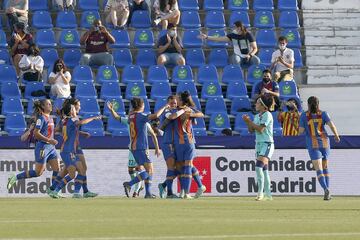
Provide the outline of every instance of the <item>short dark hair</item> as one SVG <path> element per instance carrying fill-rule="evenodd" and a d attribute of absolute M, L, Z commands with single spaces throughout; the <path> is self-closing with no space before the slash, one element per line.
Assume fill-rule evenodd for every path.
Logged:
<path fill-rule="evenodd" d="M 168 30 L 172 28 L 176 27 L 176 25 L 172 23 L 169 23 L 167 27 Z"/>
<path fill-rule="evenodd" d="M 286 40 L 284 41 L 288 42 L 288 40 L 285 36 L 281 36 L 278 38 L 278 42 Z"/>
<path fill-rule="evenodd" d="M 265 69 L 264 71 L 263 69 L 263 74 L 268 73 L 272 74 L 271 70 L 269 69 Z"/>
<path fill-rule="evenodd" d="M 25 23 L 21 22 L 18 22 L 14 24 L 17 30 L 18 29 L 23 30 L 24 31 L 26 26 Z"/>

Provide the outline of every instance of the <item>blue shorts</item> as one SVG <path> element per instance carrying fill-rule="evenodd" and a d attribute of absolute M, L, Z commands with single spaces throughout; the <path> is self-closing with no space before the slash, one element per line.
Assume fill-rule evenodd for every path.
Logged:
<path fill-rule="evenodd" d="M 177 53 L 163 53 L 162 55 L 164 56 L 166 60 L 165 64 L 168 65 L 174 65 L 176 66 L 179 59 L 181 59 L 182 55 L 183 54 Z"/>
<path fill-rule="evenodd" d="M 76 150 L 76 154 L 79 155 L 83 155 L 84 154 L 82 149 L 79 145 Z"/>
<path fill-rule="evenodd" d="M 134 168 L 138 165 L 137 164 L 133 155 L 131 151 L 129 149 L 128 162 L 128 167 L 130 168 Z"/>
<path fill-rule="evenodd" d="M 133 150 L 131 151 L 134 157 L 137 164 L 138 165 L 144 165 L 146 163 L 150 163 L 152 162 L 149 157 L 149 151 L 148 149 L 146 150 Z"/>
<path fill-rule="evenodd" d="M 274 152 L 274 143 L 270 142 L 257 142 L 255 146 L 256 156 L 255 154 L 256 159 L 260 156 L 268 158 L 268 160 L 271 160 L 271 158 Z"/>
<path fill-rule="evenodd" d="M 161 150 L 162 150 L 165 161 L 166 161 L 170 158 L 171 158 L 175 159 L 176 155 L 175 154 L 175 149 L 173 144 L 162 144 L 161 146 Z"/>
<path fill-rule="evenodd" d="M 50 144 L 36 144 L 35 149 L 35 159 L 36 163 L 43 164 L 47 163 L 50 160 L 54 159 L 58 159 L 58 155 L 56 151 L 55 146 Z"/>
<path fill-rule="evenodd" d="M 64 163 L 66 168 L 70 167 L 72 164 L 74 167 L 79 160 L 78 156 L 74 153 L 66 152 L 61 152 L 60 154 L 62 159 Z"/>
<path fill-rule="evenodd" d="M 330 148 L 319 148 L 315 149 L 311 148 L 308 148 L 308 152 L 311 160 L 316 160 L 320 159 L 327 160 L 329 155 L 330 155 Z"/>
<path fill-rule="evenodd" d="M 176 159 L 174 159 L 178 162 L 181 162 L 189 160 L 193 160 L 193 159 L 195 156 L 195 144 L 176 144 L 175 147 Z"/>

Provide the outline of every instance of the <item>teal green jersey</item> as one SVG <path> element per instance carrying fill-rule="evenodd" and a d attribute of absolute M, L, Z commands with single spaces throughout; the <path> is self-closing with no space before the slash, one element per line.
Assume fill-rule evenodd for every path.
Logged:
<path fill-rule="evenodd" d="M 267 112 L 257 114 L 255 115 L 254 122 L 256 125 L 263 125 L 265 126 L 265 130 L 261 133 L 257 131 L 255 131 L 256 138 L 256 142 L 269 142 L 273 143 L 274 142 L 273 137 L 273 119 L 272 115 L 269 111 L 265 111 Z"/>

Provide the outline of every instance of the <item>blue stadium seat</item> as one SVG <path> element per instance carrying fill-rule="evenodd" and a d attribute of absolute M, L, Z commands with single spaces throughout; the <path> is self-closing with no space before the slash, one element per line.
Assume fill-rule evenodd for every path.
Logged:
<path fill-rule="evenodd" d="M 193 101 L 197 110 L 202 111 L 201 104 L 199 99 L 198 96 L 192 96 Z"/>
<path fill-rule="evenodd" d="M 68 68 L 75 68 L 73 67 L 78 66 L 81 58 L 82 53 L 81 53 L 80 49 L 65 49 L 63 57 L 65 64 Z"/>
<path fill-rule="evenodd" d="M 88 82 L 92 83 L 94 78 L 93 75 L 92 71 L 90 67 L 91 66 L 83 65 L 79 65 L 75 67 L 72 74 L 72 82 L 76 84 L 80 82 Z"/>
<path fill-rule="evenodd" d="M 175 66 L 174 70 L 173 68 L 172 81 L 174 83 L 178 83 L 182 81 L 194 81 L 193 73 L 191 67 L 188 65 L 185 65 L 181 66 Z"/>
<path fill-rule="evenodd" d="M 115 43 L 110 45 L 111 48 L 129 48 L 130 46 L 130 40 L 129 35 L 127 30 L 112 30 L 111 33 L 112 35 L 115 39 Z"/>
<path fill-rule="evenodd" d="M 244 11 L 248 11 L 249 9 L 249 5 L 248 0 L 228 0 L 228 4 L 227 8 L 232 11 L 237 11 L 241 10 Z"/>
<path fill-rule="evenodd" d="M 261 48 L 258 54 L 259 59 L 260 57 L 261 63 L 261 64 L 265 65 L 268 69 L 271 65 L 271 62 L 272 54 L 274 51 L 274 49 L 272 48 Z"/>
<path fill-rule="evenodd" d="M 299 97 L 296 84 L 295 81 L 283 81 L 279 82 L 279 88 L 280 98 L 299 98 Z"/>
<path fill-rule="evenodd" d="M 44 10 L 48 10 L 49 9 L 48 5 L 48 1 L 40 0 L 29 0 L 29 10 L 34 11 Z"/>
<path fill-rule="evenodd" d="M 244 81 L 243 74 L 241 69 L 239 65 L 228 65 L 224 67 L 222 77 L 222 83 L 226 83 L 227 84 L 234 81 Z"/>
<path fill-rule="evenodd" d="M 142 67 L 148 68 L 149 67 L 153 65 L 156 65 L 156 55 L 153 49 L 138 49 L 138 51 L 136 59 L 136 64 Z"/>
<path fill-rule="evenodd" d="M 3 84 L 5 82 L 12 82 L 17 83 L 18 81 L 15 69 L 13 65 L 2 64 L 1 66 L 0 64 L 0 84 Z M 6 51 L 8 50 L 3 50 Z"/>
<path fill-rule="evenodd" d="M 301 51 L 300 53 L 300 49 L 293 49 L 294 53 L 295 62 L 294 64 L 294 68 L 299 68 L 303 67 L 302 56 Z"/>
<path fill-rule="evenodd" d="M 207 11 L 218 10 L 222 10 L 220 11 L 224 10 L 224 7 L 223 0 L 204 0 L 203 5 L 203 9 Z"/>
<path fill-rule="evenodd" d="M 69 29 L 63 29 L 60 35 L 60 46 L 64 48 L 80 48 L 80 38 L 78 33 L 77 30 Z"/>
<path fill-rule="evenodd" d="M 102 87 L 101 85 L 100 97 L 101 99 L 105 99 L 121 97 L 121 90 L 118 82 L 103 82 Z"/>
<path fill-rule="evenodd" d="M 99 106 L 96 98 L 82 98 L 80 99 L 79 99 L 81 103 L 80 115 L 84 115 L 91 114 L 99 115 L 100 113 L 100 108 Z"/>
<path fill-rule="evenodd" d="M 221 48 L 219 49 L 211 49 L 210 54 L 208 57 L 208 64 L 212 64 L 216 66 L 216 67 L 220 67 L 222 68 L 228 65 L 228 60 L 229 58 L 228 53 L 226 48 Z"/>
<path fill-rule="evenodd" d="M 225 27 L 225 20 L 224 15 L 222 11 L 210 11 L 206 13 L 205 22 L 205 26 L 206 28 L 221 29 Z"/>
<path fill-rule="evenodd" d="M 125 108 L 124 103 L 122 98 L 118 96 L 118 97 L 114 98 L 116 97 L 111 98 L 107 98 L 105 103 L 104 104 L 104 112 L 103 110 L 104 115 L 109 116 L 111 116 L 111 113 L 107 106 L 106 107 L 106 102 L 110 101 L 113 105 L 113 108 L 117 114 L 121 115 L 125 115 Z"/>
<path fill-rule="evenodd" d="M 5 32 L 1 29 L 1 25 L 0 26 L 0 48 L 7 48 L 8 45 Z M 1 24 L 1 21 L 0 23 Z"/>
<path fill-rule="evenodd" d="M 268 11 L 273 11 L 274 9 L 274 5 L 273 0 L 254 0 L 253 5 L 253 9 L 256 11 L 261 11 L 265 10 Z"/>
<path fill-rule="evenodd" d="M 197 37 L 200 35 L 200 31 L 198 30 L 185 30 L 184 33 L 182 40 L 182 41 L 184 48 L 201 48 L 203 44 L 201 39 Z"/>
<path fill-rule="evenodd" d="M 20 98 L 13 98 L 9 97 L 11 98 L 5 98 L 2 104 L 2 115 L 15 114 L 24 114 L 24 109 Z"/>
<path fill-rule="evenodd" d="M 206 127 L 205 122 L 203 118 L 197 118 L 196 120 L 196 124 L 194 123 L 193 125 L 193 129 L 195 136 L 207 136 Z"/>
<path fill-rule="evenodd" d="M 80 27 L 85 28 L 91 28 L 93 25 L 93 21 L 96 19 L 101 19 L 98 11 L 85 11 L 83 12 L 82 13 L 80 23 Z"/>
<path fill-rule="evenodd" d="M 253 133 L 250 133 L 248 130 L 247 126 L 242 118 L 243 115 L 245 114 L 249 115 L 252 121 L 254 119 L 254 115 L 250 112 L 240 112 L 236 114 L 235 122 L 235 126 L 234 130 L 239 132 L 240 134 L 240 136 L 246 136 L 253 135 Z"/>
<path fill-rule="evenodd" d="M 281 13 L 280 11 L 279 22 L 279 27 L 282 28 L 298 28 L 300 27 L 299 22 L 299 18 L 297 12 L 298 11 L 282 11 Z"/>
<path fill-rule="evenodd" d="M 3 99 L 8 98 L 20 98 L 21 96 L 19 88 L 17 83 L 15 82 L 2 82 L 1 87 L 1 96 Z"/>
<path fill-rule="evenodd" d="M 150 18 L 149 13 L 148 11 L 143 11 L 137 10 L 139 11 L 134 11 L 132 17 L 131 21 L 130 26 L 136 29 L 141 28 L 150 28 L 151 26 L 151 22 Z"/>
<path fill-rule="evenodd" d="M 149 29 L 137 29 L 135 33 L 134 40 L 134 46 L 138 48 L 150 48 L 154 47 L 154 37 L 153 32 Z"/>
<path fill-rule="evenodd" d="M 52 20 L 49 12 L 47 11 L 36 11 L 33 13 L 32 22 L 32 26 L 37 29 L 49 29 L 53 28 Z"/>
<path fill-rule="evenodd" d="M 91 82 L 82 81 L 77 83 L 75 91 L 75 97 L 78 98 L 97 98 L 97 93 L 95 88 L 92 82 Z"/>
<path fill-rule="evenodd" d="M 161 82 L 168 82 L 169 80 L 169 79 L 166 67 L 162 65 L 152 65 L 154 66 L 150 66 L 148 70 L 147 81 L 148 83 Z"/>
<path fill-rule="evenodd" d="M 8 114 L 6 117 L 4 127 L 5 131 L 9 133 L 7 134 L 10 136 L 21 136 L 26 129 L 26 123 L 23 114 Z"/>
<path fill-rule="evenodd" d="M 129 100 L 134 97 L 139 97 L 144 98 L 148 97 L 146 95 L 146 91 L 145 86 L 143 82 L 128 82 L 126 88 L 125 98 Z"/>
<path fill-rule="evenodd" d="M 222 94 L 222 90 L 220 85 L 218 82 L 210 81 L 208 82 L 204 82 L 202 86 L 201 97 L 202 99 L 206 99 L 214 97 L 223 97 Z"/>
<path fill-rule="evenodd" d="M 197 89 L 194 82 L 188 81 L 179 81 L 178 85 L 177 83 L 176 93 L 185 92 L 183 91 L 188 91 L 191 95 L 192 96 L 196 96 L 197 98 L 198 94 Z"/>
<path fill-rule="evenodd" d="M 278 0 L 278 10 L 282 11 L 286 10 L 287 11 L 292 10 L 296 11 L 298 10 L 297 1 L 298 0 Z"/>
<path fill-rule="evenodd" d="M 229 44 L 228 42 L 222 42 L 208 41 L 207 39 L 206 43 L 208 47 L 213 48 L 224 48 L 230 45 Z M 226 34 L 224 30 L 210 29 L 207 34 L 208 36 L 212 36 L 219 37 L 226 36 Z"/>
<path fill-rule="evenodd" d="M 180 24 L 183 28 L 188 29 L 198 29 L 201 27 L 200 18 L 198 11 L 183 11 L 181 15 L 181 24 Z"/>
<path fill-rule="evenodd" d="M 55 100 L 54 98 L 53 107 L 53 112 L 55 115 L 56 113 L 57 115 L 56 110 L 58 110 L 62 109 L 62 106 L 65 100 L 65 98 L 56 98 Z M 30 110 L 29 107 L 29 103 L 31 102 L 33 105 L 33 101 L 31 100 L 29 100 L 28 105 L 28 111 L 31 110 L 32 112 L 32 107 Z"/>
<path fill-rule="evenodd" d="M 115 62 L 115 66 L 119 68 L 122 68 L 126 66 L 131 65 L 133 60 L 132 57 L 131 53 L 129 49 L 116 49 L 114 50 L 113 51 L 113 57 Z"/>
<path fill-rule="evenodd" d="M 251 111 L 251 103 L 249 98 L 247 97 L 249 96 L 245 96 L 243 97 L 236 97 L 232 99 L 231 106 L 231 110 L 230 110 L 232 115 L 237 115 L 238 112 L 242 112 Z"/>
<path fill-rule="evenodd" d="M 77 28 L 77 24 L 76 17 L 74 11 L 61 11 L 57 13 L 56 22 L 56 27 L 64 29 L 75 29 Z"/>
<path fill-rule="evenodd" d="M 48 67 L 53 66 L 54 63 L 59 57 L 57 50 L 53 48 L 48 48 L 50 49 L 41 49 L 41 50 L 40 54 L 44 61 L 44 67 L 46 68 L 50 68 Z M 52 71 L 52 69 L 49 70 Z"/>
<path fill-rule="evenodd" d="M 254 83 L 262 80 L 262 73 L 266 68 L 265 66 L 260 64 L 259 66 L 255 66 L 255 65 L 249 67 L 248 71 L 248 75 L 247 80 L 249 84 L 254 84 Z"/>
<path fill-rule="evenodd" d="M 150 99 L 162 98 L 170 96 L 172 94 L 170 86 L 168 82 L 156 82 L 152 84 L 150 97 L 152 98 Z"/>
<path fill-rule="evenodd" d="M 247 89 L 245 83 L 242 81 L 231 81 L 228 85 L 227 87 L 227 91 L 226 95 L 228 99 L 232 99 L 236 97 L 246 97 L 247 95 Z"/>
<path fill-rule="evenodd" d="M 128 127 L 126 124 L 121 123 L 121 121 L 115 119 L 114 117 L 110 116 L 109 115 L 107 126 L 107 131 L 109 131 L 110 132 L 112 136 L 129 136 Z"/>
<path fill-rule="evenodd" d="M 211 131 L 216 132 L 220 132 L 224 129 L 231 129 L 230 121 L 228 116 L 227 113 L 215 113 L 210 116 L 209 129 Z"/>
<path fill-rule="evenodd" d="M 9 52 L 7 49 L 0 49 L 0 61 L 1 59 L 3 64 L 0 64 L 0 65 L 4 65 L 11 64 Z"/>
<path fill-rule="evenodd" d="M 198 0 L 188 0 L 184 1 L 178 1 L 179 9 L 182 11 L 187 11 L 191 10 L 198 11 L 199 9 L 199 5 Z"/>
<path fill-rule="evenodd" d="M 217 71 L 216 67 L 213 65 L 203 65 L 199 68 L 198 75 L 198 82 L 201 83 L 207 82 L 210 81 L 215 82 L 219 82 Z"/>
<path fill-rule="evenodd" d="M 277 40 L 275 31 L 270 29 L 259 29 L 256 34 L 256 40 L 258 47 L 263 48 L 274 48 L 276 45 L 277 47 Z"/>
<path fill-rule="evenodd" d="M 105 82 L 119 82 L 119 76 L 116 68 L 115 67 L 115 66 L 104 65 L 99 67 L 97 73 L 96 78 L 96 82 L 100 84 L 104 83 Z"/>
<path fill-rule="evenodd" d="M 257 11 L 255 15 L 254 26 L 257 28 L 273 28 L 275 27 L 275 23 L 273 13 L 269 11 Z"/>
<path fill-rule="evenodd" d="M 156 112 L 165 105 L 167 104 L 167 97 L 162 97 L 164 98 L 156 98 L 155 101 L 154 112 Z"/>
<path fill-rule="evenodd" d="M 55 36 L 53 30 L 45 29 L 41 29 L 43 30 L 38 30 L 36 33 L 35 39 L 35 43 L 41 48 L 53 48 L 57 46 L 55 39 Z"/>
<path fill-rule="evenodd" d="M 98 0 L 78 0 L 78 6 L 80 10 L 97 10 L 95 11 L 99 10 Z"/>
<path fill-rule="evenodd" d="M 129 65 L 124 67 L 122 74 L 122 81 L 123 83 L 136 82 L 144 82 L 144 78 L 142 70 L 139 65 Z"/>
<path fill-rule="evenodd" d="M 237 21 L 241 21 L 245 27 L 250 27 L 250 21 L 249 16 L 247 11 L 232 11 L 229 20 L 229 27 L 233 27 L 235 22 Z"/>
<path fill-rule="evenodd" d="M 93 136 L 103 136 L 105 135 L 104 130 L 103 121 L 101 120 L 94 120 L 86 124 L 81 126 L 81 131 L 87 132 L 91 134 Z M 85 118 L 87 118 L 97 116 L 96 114 L 91 114 L 87 115 L 82 116 Z"/>
<path fill-rule="evenodd" d="M 301 48 L 302 45 L 301 40 L 300 34 L 298 30 L 296 29 L 285 29 L 281 32 L 281 36 L 285 36 L 287 38 L 288 42 L 287 47 L 292 48 Z"/>
<path fill-rule="evenodd" d="M 205 56 L 203 50 L 204 49 L 199 48 L 196 48 L 192 49 L 187 49 L 186 54 L 186 64 L 191 66 L 192 67 L 199 67 L 205 64 Z"/>
<path fill-rule="evenodd" d="M 38 97 L 31 96 L 32 92 L 41 90 L 45 92 L 45 87 L 43 82 L 27 82 L 26 86 L 25 87 L 24 98 L 29 99 L 33 99 L 31 98 L 38 99 L 44 99 L 47 97 L 45 96 Z"/>
<path fill-rule="evenodd" d="M 206 115 L 210 115 L 214 113 L 227 113 L 227 111 L 225 103 L 223 97 L 212 97 L 207 99 L 205 109 L 205 113 Z"/>

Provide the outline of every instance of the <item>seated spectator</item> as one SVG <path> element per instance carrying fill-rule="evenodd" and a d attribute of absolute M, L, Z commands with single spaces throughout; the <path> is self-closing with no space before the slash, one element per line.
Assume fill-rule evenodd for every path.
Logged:
<path fill-rule="evenodd" d="M 50 74 L 48 80 L 48 82 L 51 86 L 51 95 L 55 97 L 56 98 L 69 98 L 71 94 L 70 85 L 71 75 L 69 71 L 67 71 L 66 65 L 62 59 L 59 59 L 55 61 L 52 72 Z"/>
<path fill-rule="evenodd" d="M 282 124 L 283 131 L 283 136 L 297 136 L 299 131 L 299 126 L 300 112 L 298 111 L 297 102 L 295 99 L 290 99 L 285 103 L 284 101 L 279 109 L 278 117 L 278 121 Z"/>
<path fill-rule="evenodd" d="M 107 30 L 104 26 L 102 26 L 101 20 L 97 19 L 93 23 L 93 27 L 90 29 L 81 37 L 80 42 L 81 44 L 85 45 L 85 52 L 82 57 L 80 61 L 80 65 L 95 65 L 99 66 L 104 65 L 113 65 L 114 59 L 113 61 L 113 56 L 109 52 L 108 47 L 108 43 L 115 43 L 115 38 Z"/>
<path fill-rule="evenodd" d="M 160 22 L 162 25 L 162 29 L 164 30 L 168 29 L 168 24 L 172 23 L 174 25 L 178 25 L 180 20 L 180 11 L 178 5 L 177 0 L 155 0 L 153 7 L 154 8 L 155 18 L 154 22 L 157 26 Z"/>
<path fill-rule="evenodd" d="M 177 35 L 176 26 L 170 23 L 168 26 L 168 30 L 167 33 L 158 40 L 158 52 L 161 54 L 158 56 L 157 63 L 159 65 L 185 65 L 185 59 L 181 53 L 182 47 L 179 37 Z"/>
<path fill-rule="evenodd" d="M 8 0 L 6 7 L 6 14 L 8 18 L 9 24 L 11 31 L 15 30 L 14 29 L 14 25 L 19 22 L 23 22 L 27 27 L 28 23 L 28 0 Z"/>
<path fill-rule="evenodd" d="M 23 22 L 19 22 L 15 24 L 14 31 L 11 37 L 10 42 L 11 52 L 13 64 L 16 70 L 17 76 L 19 76 L 20 72 L 19 66 L 19 62 L 23 55 L 27 54 L 29 47 L 29 46 L 33 44 L 33 38 L 31 34 L 26 32 L 25 31 L 25 25 Z"/>
<path fill-rule="evenodd" d="M 255 89 L 254 93 L 255 93 L 253 97 L 256 99 L 259 97 L 264 96 L 262 95 L 272 96 L 276 105 L 276 107 L 279 107 L 279 94 L 280 96 L 279 89 L 279 85 L 274 80 L 273 82 L 271 72 L 268 68 L 263 71 L 263 80 L 257 84 L 254 85 Z M 274 111 L 275 106 L 270 109 L 270 111 Z"/>
<path fill-rule="evenodd" d="M 272 57 L 271 64 L 272 62 L 271 69 L 272 70 L 274 70 L 274 80 L 278 82 L 284 79 L 285 80 L 292 80 L 293 78 L 294 58 L 294 51 L 286 47 L 288 42 L 287 38 L 283 36 L 279 36 L 278 43 L 279 49 L 273 52 Z"/>
<path fill-rule="evenodd" d="M 68 10 L 74 10 L 75 6 L 75 2 L 72 0 L 53 0 L 53 5 L 55 10 L 61 11 Z"/>
<path fill-rule="evenodd" d="M 129 9 L 130 11 L 128 19 L 128 24 L 130 24 L 133 13 L 135 11 L 141 10 L 142 11 L 148 11 L 151 17 L 150 10 L 150 9 L 146 1 L 147 0 L 129 0 Z"/>
<path fill-rule="evenodd" d="M 124 29 L 128 20 L 129 14 L 129 9 L 128 0 L 108 0 L 104 10 L 105 12 L 106 18 L 106 22 L 108 23 L 112 23 L 115 29 Z"/>
<path fill-rule="evenodd" d="M 21 71 L 22 78 L 25 80 L 30 81 L 41 81 L 44 64 L 44 60 L 43 59 L 40 55 L 40 51 L 38 47 L 35 45 L 31 45 L 28 50 L 28 51 L 27 55 L 23 55 L 19 63 L 19 67 Z"/>

